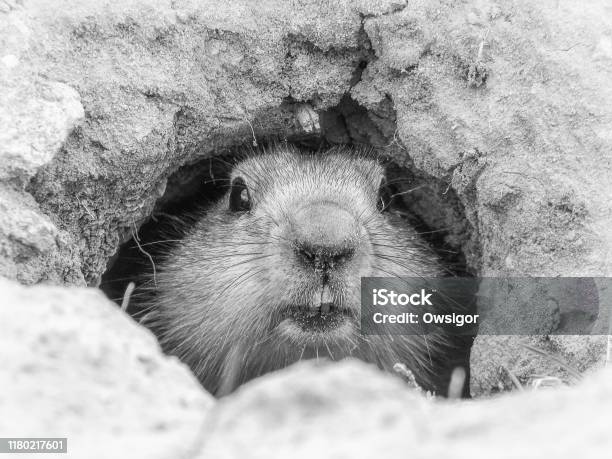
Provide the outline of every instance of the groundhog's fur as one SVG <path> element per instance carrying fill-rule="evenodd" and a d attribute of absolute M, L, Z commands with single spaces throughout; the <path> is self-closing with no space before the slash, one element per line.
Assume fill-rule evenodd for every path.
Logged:
<path fill-rule="evenodd" d="M 232 195 L 231 190 L 202 216 L 186 236 L 157 268 L 154 291 L 143 322 L 156 332 L 164 349 L 180 358 L 190 366 L 206 388 L 213 393 L 226 393 L 245 381 L 305 358 L 326 357 L 335 360 L 350 356 L 371 362 L 390 372 L 396 363 L 404 363 L 424 387 L 440 392 L 446 391 L 439 379 L 439 366 L 451 345 L 443 336 L 368 336 L 359 334 L 360 276 L 412 276 L 435 277 L 443 274 L 433 252 L 403 220 L 380 211 L 379 190 L 385 171 L 378 161 L 351 150 L 337 148 L 311 156 L 285 146 L 249 157 L 235 165 L 230 178 L 233 183 L 243 181 L 247 191 Z M 325 319 L 311 334 L 306 325 L 309 315 L 326 303 L 342 315 L 321 315 Z M 241 202 L 250 204 L 250 210 L 236 209 Z"/>

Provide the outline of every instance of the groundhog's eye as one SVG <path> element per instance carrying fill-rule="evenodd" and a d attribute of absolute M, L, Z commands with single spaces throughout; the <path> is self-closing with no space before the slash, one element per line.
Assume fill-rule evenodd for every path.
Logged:
<path fill-rule="evenodd" d="M 385 178 L 383 178 L 380 183 L 378 193 L 377 204 L 377 208 L 381 213 L 388 209 L 391 203 L 392 197 L 392 192 Z"/>
<path fill-rule="evenodd" d="M 232 182 L 230 196 L 230 211 L 247 211 L 251 209 L 251 199 L 249 191 L 243 178 L 241 177 L 236 177 Z"/>

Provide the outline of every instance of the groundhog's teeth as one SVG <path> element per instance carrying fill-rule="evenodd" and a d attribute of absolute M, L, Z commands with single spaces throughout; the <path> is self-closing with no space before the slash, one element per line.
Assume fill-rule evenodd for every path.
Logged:
<path fill-rule="evenodd" d="M 329 313 L 332 305 L 332 303 L 327 302 L 321 304 L 320 309 L 321 315 L 325 315 Z"/>

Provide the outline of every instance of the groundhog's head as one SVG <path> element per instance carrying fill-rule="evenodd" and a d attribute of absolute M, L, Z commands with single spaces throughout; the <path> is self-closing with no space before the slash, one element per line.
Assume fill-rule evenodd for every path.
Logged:
<path fill-rule="evenodd" d="M 234 166 L 226 194 L 203 218 L 158 272 L 158 292 L 153 319 L 162 325 L 162 344 L 191 364 L 206 385 L 218 390 L 220 374 L 228 371 L 228 361 L 240 360 L 238 380 L 245 380 L 303 358 L 325 356 L 336 359 L 350 355 L 389 366 L 400 360 L 400 351 L 376 338 L 360 335 L 359 326 L 361 277 L 370 276 L 388 277 L 431 276 L 439 273 L 434 258 L 405 223 L 387 212 L 390 196 L 385 181 L 384 169 L 376 159 L 359 152 L 334 149 L 323 154 L 307 155 L 285 148 L 246 158 Z M 422 353 L 414 352 L 415 358 L 423 358 Z"/>
<path fill-rule="evenodd" d="M 334 149 L 323 154 L 307 155 L 284 148 L 271 153 L 247 158 L 236 165 L 230 177 L 231 185 L 222 203 L 234 230 L 228 234 L 228 245 L 244 243 L 242 250 L 251 254 L 252 266 L 234 274 L 252 278 L 243 282 L 249 286 L 248 294 L 258 311 L 249 311 L 249 316 L 255 313 L 264 315 L 276 332 L 298 346 L 321 345 L 353 338 L 360 305 L 360 278 L 367 276 L 411 276 L 431 273 L 431 260 L 423 260 L 414 238 L 404 225 L 393 225 L 385 213 L 391 196 L 385 180 L 384 167 L 371 155 Z M 241 281 L 237 280 L 231 290 L 240 290 Z"/>

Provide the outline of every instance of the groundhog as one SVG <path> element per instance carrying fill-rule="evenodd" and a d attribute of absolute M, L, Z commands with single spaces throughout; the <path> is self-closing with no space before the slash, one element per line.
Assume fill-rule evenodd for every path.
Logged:
<path fill-rule="evenodd" d="M 324 358 L 336 360 L 352 356 L 391 372 L 398 362 L 410 369 L 420 386 L 445 396 L 452 369 L 460 362 L 467 364 L 467 355 L 450 337 L 441 335 L 371 336 L 360 334 L 360 277 L 437 277 L 445 275 L 436 254 L 402 218 L 387 212 L 389 198 L 383 165 L 373 155 L 347 148 L 336 147 L 322 153 L 304 153 L 291 146 L 276 146 L 267 151 L 248 155 L 233 166 L 225 196 L 196 218 L 196 223 L 157 265 L 154 278 L 148 280 L 149 294 L 142 322 L 156 333 L 164 350 L 188 364 L 207 390 L 216 395 L 226 394 L 248 380 L 303 359 Z"/>

